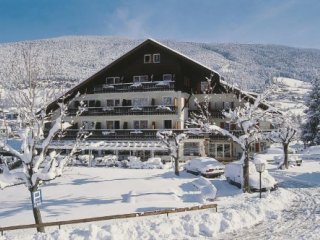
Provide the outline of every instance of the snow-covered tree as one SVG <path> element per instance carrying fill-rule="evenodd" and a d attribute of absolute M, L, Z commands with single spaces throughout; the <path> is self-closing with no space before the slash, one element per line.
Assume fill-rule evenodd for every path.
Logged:
<path fill-rule="evenodd" d="M 221 134 L 230 138 L 240 146 L 243 152 L 242 156 L 240 160 L 243 164 L 243 179 L 242 188 L 244 192 L 250 192 L 249 181 L 249 175 L 250 147 L 256 142 L 265 139 L 265 136 L 260 127 L 260 122 L 265 120 L 269 114 L 273 112 L 270 108 L 266 108 L 266 105 L 263 103 L 269 92 L 268 90 L 255 98 L 248 95 L 239 93 L 239 100 L 243 104 L 228 111 L 223 111 L 222 113 L 226 121 L 230 124 L 235 124 L 241 133 L 237 132 L 229 131 L 218 126 L 214 123 L 209 109 L 210 95 L 215 87 L 211 87 L 207 92 L 209 92 L 201 99 L 195 99 L 195 102 L 198 109 L 198 113 L 194 113 L 188 121 L 188 125 L 200 127 L 205 132 Z M 211 79 L 208 79 L 208 86 L 211 86 Z"/>
<path fill-rule="evenodd" d="M 298 125 L 296 121 L 295 123 L 293 116 L 289 114 L 278 114 L 273 117 L 271 121 L 274 128 L 268 135 L 268 137 L 271 141 L 282 144 L 284 153 L 284 161 L 280 164 L 279 168 L 284 168 L 288 169 L 289 165 L 288 156 L 288 151 L 289 145 L 290 143 L 298 138 Z"/>
<path fill-rule="evenodd" d="M 19 128 L 17 133 L 22 142 L 21 149 L 16 149 L 11 146 L 8 141 L 8 137 L 2 137 L 0 140 L 0 147 L 22 161 L 22 167 L 11 172 L 6 166 L 3 173 L 4 182 L 0 181 L 0 187 L 2 188 L 13 185 L 16 183 L 24 183 L 31 195 L 38 190 L 43 182 L 52 180 L 62 175 L 62 173 L 71 156 L 75 153 L 80 142 L 86 138 L 86 135 L 79 133 L 74 145 L 69 154 L 61 156 L 59 152 L 50 149 L 49 147 L 53 140 L 62 136 L 68 128 L 72 126 L 72 120 L 69 122 L 65 121 L 68 111 L 68 104 L 65 100 L 65 97 L 61 97 L 58 102 L 58 110 L 53 113 L 48 111 L 47 107 L 51 100 L 48 96 L 52 96 L 52 89 L 46 88 L 38 77 L 39 70 L 36 60 L 36 54 L 32 51 L 32 47 L 21 49 L 21 60 L 24 62 L 23 67 L 15 68 L 14 62 L 10 77 L 11 81 L 3 84 L 3 88 L 10 92 L 10 98 L 14 106 L 18 109 L 19 117 Z M 33 213 L 36 225 L 42 223 L 41 213 L 39 208 L 33 205 Z M 38 227 L 37 231 L 44 232 L 44 227 Z M 81 108 L 76 115 L 82 114 Z"/>
<path fill-rule="evenodd" d="M 302 135 L 301 137 L 305 144 L 308 145 L 319 145 L 320 143 L 320 78 L 318 79 L 317 79 L 312 82 L 313 88 L 309 95 L 309 97 L 306 103 L 308 107 L 307 112 L 306 110 L 307 119 L 305 123 L 303 124 Z"/>
<path fill-rule="evenodd" d="M 183 140 L 185 140 L 187 137 L 188 136 L 184 133 L 182 133 L 178 134 L 170 130 L 165 130 L 163 131 L 159 131 L 157 132 L 157 136 L 166 147 L 171 157 L 174 161 L 174 165 L 175 173 L 178 177 L 179 175 L 179 150 L 182 144 Z"/>

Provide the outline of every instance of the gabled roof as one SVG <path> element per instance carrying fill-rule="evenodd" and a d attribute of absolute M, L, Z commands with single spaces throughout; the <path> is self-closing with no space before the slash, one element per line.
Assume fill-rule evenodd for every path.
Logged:
<path fill-rule="evenodd" d="M 124 54 L 114 61 L 93 75 L 68 91 L 59 98 L 49 104 L 46 111 L 48 112 L 54 110 L 58 108 L 57 101 L 64 96 L 66 96 L 66 101 L 73 98 L 81 88 L 87 84 L 92 81 L 101 74 L 115 65 L 120 62 L 128 56 L 136 52 L 148 44 L 153 44 L 162 48 L 162 49 L 174 54 L 174 55 L 183 60 L 191 63 L 196 65 L 205 70 L 215 74 L 219 76 L 219 83 L 224 86 L 229 90 L 231 90 L 240 95 L 247 97 L 252 100 L 256 99 L 252 95 L 248 94 L 236 87 L 222 80 L 221 81 L 221 76 L 218 72 L 203 64 L 177 51 L 151 38 L 149 38 L 131 50 Z"/>
<path fill-rule="evenodd" d="M 66 100 L 70 99 L 75 96 L 80 89 L 88 83 L 104 72 L 123 60 L 124 59 L 128 56 L 136 52 L 142 48 L 146 45 L 151 43 L 160 47 L 163 49 L 168 51 L 174 54 L 178 57 L 186 61 L 197 65 L 200 67 L 216 74 L 220 77 L 219 73 L 200 63 L 173 49 L 168 47 L 165 45 L 153 39 L 149 38 L 131 50 L 124 54 L 114 61 L 93 75 L 68 91 L 59 98 L 54 101 L 48 105 L 47 110 L 48 111 L 54 110 L 58 107 L 56 103 L 62 96 L 68 96 Z"/>

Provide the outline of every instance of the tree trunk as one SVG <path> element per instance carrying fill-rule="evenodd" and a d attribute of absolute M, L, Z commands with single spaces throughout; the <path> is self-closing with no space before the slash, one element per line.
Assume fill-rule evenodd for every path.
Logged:
<path fill-rule="evenodd" d="M 36 207 L 32 206 L 33 210 L 33 213 L 36 225 L 37 224 L 41 224 L 43 223 L 42 220 L 40 209 Z M 42 225 L 41 227 L 37 227 L 37 232 L 45 232 L 45 229 Z M 32 200 L 33 194 L 37 189 L 31 189 L 30 192 L 31 196 L 31 200 Z"/>
<path fill-rule="evenodd" d="M 283 164 L 286 169 L 288 169 L 289 165 L 288 156 L 288 145 L 290 144 L 284 143 L 283 144 L 284 156 L 284 160 Z"/>
<path fill-rule="evenodd" d="M 243 192 L 247 192 L 250 193 L 249 176 L 249 149 L 246 149 L 244 154 L 245 154 L 244 162 L 243 167 L 243 187 L 242 185 Z"/>
<path fill-rule="evenodd" d="M 178 157 L 176 157 L 174 158 L 175 164 L 175 175 L 179 176 L 179 161 Z"/>

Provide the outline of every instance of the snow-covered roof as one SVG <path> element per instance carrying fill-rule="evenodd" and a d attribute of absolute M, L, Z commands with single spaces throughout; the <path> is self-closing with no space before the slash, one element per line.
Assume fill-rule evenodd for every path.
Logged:
<path fill-rule="evenodd" d="M 167 149 L 166 146 L 159 141 L 92 141 L 88 140 L 80 144 L 79 149 L 82 150 L 144 150 L 163 151 Z M 75 141 L 65 140 L 57 140 L 52 142 L 49 148 L 54 149 L 69 149 L 73 148 L 74 142 Z"/>
<path fill-rule="evenodd" d="M 220 76 L 221 76 L 218 72 L 205 65 L 204 64 L 197 61 L 176 50 L 169 47 L 163 44 L 152 38 L 149 38 L 145 41 L 151 41 L 171 51 L 181 56 L 186 59 L 195 63 L 203 67 L 208 69 L 208 70 L 217 74 Z"/>

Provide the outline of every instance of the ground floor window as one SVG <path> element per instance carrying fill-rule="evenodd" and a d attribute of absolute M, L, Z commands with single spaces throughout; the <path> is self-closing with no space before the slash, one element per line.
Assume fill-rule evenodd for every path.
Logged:
<path fill-rule="evenodd" d="M 208 146 L 208 156 L 216 158 L 230 158 L 231 156 L 231 144 L 229 143 L 214 143 L 210 142 Z"/>
<path fill-rule="evenodd" d="M 184 156 L 200 156 L 200 143 L 198 142 L 185 142 L 184 145 Z"/>
<path fill-rule="evenodd" d="M 118 152 L 118 159 L 121 160 L 127 159 L 128 156 L 130 156 L 130 151 L 126 150 L 122 150 Z"/>
<path fill-rule="evenodd" d="M 167 129 L 172 129 L 172 121 L 170 120 L 164 120 L 164 128 Z"/>
<path fill-rule="evenodd" d="M 148 127 L 148 121 L 146 120 L 135 120 L 137 121 L 133 121 L 134 129 L 147 129 Z"/>

